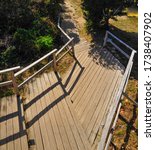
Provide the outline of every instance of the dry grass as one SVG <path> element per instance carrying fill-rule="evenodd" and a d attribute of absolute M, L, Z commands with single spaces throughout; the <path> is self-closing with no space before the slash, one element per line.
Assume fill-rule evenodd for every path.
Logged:
<path fill-rule="evenodd" d="M 75 9 L 74 16 L 73 15 L 74 20 L 76 23 L 77 24 L 80 36 L 85 38 L 86 40 L 91 41 L 92 39 L 91 35 L 89 34 L 88 33 L 86 27 L 86 20 L 85 20 L 81 4 L 82 4 L 82 0 L 65 0 L 67 1 L 71 4 L 71 8 L 72 7 Z"/>

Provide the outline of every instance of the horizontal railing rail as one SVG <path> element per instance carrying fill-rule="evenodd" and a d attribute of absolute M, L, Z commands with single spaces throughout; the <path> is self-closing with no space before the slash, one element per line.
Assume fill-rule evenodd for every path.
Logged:
<path fill-rule="evenodd" d="M 59 15 L 58 22 L 57 26 L 58 28 L 61 32 L 67 39 L 68 41 L 57 51 L 56 56 L 57 56 L 62 52 L 67 49 L 65 48 L 68 48 L 68 50 L 63 53 L 57 60 L 57 62 L 62 59 L 65 55 L 71 51 L 72 51 L 73 55 L 74 56 L 75 56 L 74 47 L 74 41 L 73 43 L 74 39 L 74 38 L 69 36 L 61 27 L 60 22 L 61 20 Z"/>
<path fill-rule="evenodd" d="M 9 86 L 9 85 L 13 85 L 15 92 L 17 92 L 18 91 L 17 86 L 14 75 L 16 71 L 20 70 L 20 66 L 16 66 L 18 67 L 9 68 L 9 69 L 0 70 L 0 75 L 5 74 L 9 74 L 10 72 L 11 76 L 11 80 L 2 82 L 0 83 L 0 87 Z"/>
<path fill-rule="evenodd" d="M 73 38 L 72 38 L 65 44 L 57 51 L 56 55 L 58 55 L 70 44 L 72 44 L 72 41 L 75 39 Z"/>
<path fill-rule="evenodd" d="M 53 60 L 52 60 L 47 64 L 45 65 L 40 69 L 29 77 L 19 85 L 18 84 L 18 88 L 20 88 L 33 78 L 41 72 L 46 68 L 52 64 L 53 62 L 53 64 L 56 63 L 52 61 L 56 59 L 54 59 L 55 56 L 55 52 L 56 54 L 57 49 L 55 49 L 53 50 L 39 59 L 34 62 L 28 66 L 24 68 L 18 72 L 14 74 L 15 78 L 17 78 L 17 77 L 25 72 L 31 68 L 38 64 L 42 61 L 49 57 L 49 56 L 53 56 Z M 56 66 L 54 65 L 53 65 L 54 67 Z"/>
<path fill-rule="evenodd" d="M 20 66 L 16 66 L 18 67 L 9 68 L 9 69 L 0 70 L 0 75 L 5 74 L 9 74 L 10 73 L 12 77 L 13 73 L 14 75 L 16 71 L 20 70 Z M 12 84 L 13 83 L 12 80 L 8 80 L 10 81 L 5 81 L 0 83 L 0 87 Z"/>
<path fill-rule="evenodd" d="M 44 60 L 45 59 L 50 56 L 58 50 L 56 49 L 53 50 L 39 59 L 34 62 L 28 66 L 19 71 L 20 72 L 15 73 L 15 77 L 16 77 L 29 69 L 33 67 L 37 64 Z"/>
<path fill-rule="evenodd" d="M 0 83 L 0 87 L 11 85 L 12 85 L 12 80 L 8 80 L 10 81 L 5 81 Z"/>
<path fill-rule="evenodd" d="M 20 69 L 20 66 L 16 66 L 18 67 L 9 68 L 9 69 L 0 70 L 0 74 L 8 73 L 14 71 L 12 72 L 16 71 Z"/>
<path fill-rule="evenodd" d="M 120 48 L 117 44 L 112 41 L 112 39 L 113 38 L 123 45 L 127 48 L 132 52 L 132 51 L 136 52 L 137 51 L 128 45 L 123 41 L 110 32 L 108 31 L 106 31 L 105 38 L 104 37 L 104 42 L 103 46 L 106 46 L 107 43 L 110 43 L 111 44 L 120 52 L 127 58 L 129 59 L 130 57 L 125 51 Z M 112 37 L 112 38 L 110 38 L 109 35 Z"/>
<path fill-rule="evenodd" d="M 105 33 L 109 35 L 118 41 L 132 51 L 136 51 L 135 52 L 137 51 L 123 41 L 117 37 L 109 31 L 105 31 L 107 32 Z M 107 37 L 108 37 L 108 36 L 107 35 Z"/>
<path fill-rule="evenodd" d="M 65 37 L 69 40 L 71 40 L 71 38 L 61 27 L 60 23 L 61 19 L 59 15 L 58 22 L 57 27 L 58 27 L 62 34 L 64 34 Z"/>
<path fill-rule="evenodd" d="M 106 30 L 106 35 L 105 35 L 103 47 L 104 45 L 105 47 L 107 42 L 111 42 L 111 40 L 112 39 L 108 38 L 108 34 L 110 35 L 117 40 L 122 44 L 124 45 L 131 50 L 131 54 L 130 56 L 123 51 L 123 50 L 118 47 L 116 47 L 120 52 L 128 58 L 129 58 L 122 81 L 121 82 L 118 93 L 117 94 L 116 99 L 113 105 L 114 106 L 110 108 L 109 112 L 110 112 L 107 117 L 106 124 L 105 122 L 103 133 L 102 131 L 101 139 L 98 145 L 98 150 L 107 150 L 109 146 L 112 136 L 111 129 L 113 129 L 115 127 L 117 118 L 118 118 L 120 107 L 121 107 L 120 100 L 124 91 L 125 91 L 129 78 L 133 64 L 134 54 L 135 56 L 136 51 L 114 35 L 111 32 L 107 31 Z M 111 45 L 115 46 L 115 43 Z"/>

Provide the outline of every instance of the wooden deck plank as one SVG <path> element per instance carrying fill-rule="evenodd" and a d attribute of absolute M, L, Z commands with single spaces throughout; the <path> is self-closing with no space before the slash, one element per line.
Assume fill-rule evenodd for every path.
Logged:
<path fill-rule="evenodd" d="M 49 116 L 52 123 L 51 126 L 52 124 L 53 131 L 54 133 L 52 134 L 54 134 L 57 146 L 57 148 L 61 150 L 64 149 L 63 146 L 62 140 L 60 136 L 60 134 L 56 120 L 54 113 L 54 109 L 53 111 L 52 107 L 49 107 L 50 110 L 51 108 Z M 52 106 L 52 104 L 55 100 L 53 94 L 53 92 L 52 91 L 48 91 L 50 92 L 46 95 L 48 96 L 47 101 L 50 105 L 48 106 Z"/>
<path fill-rule="evenodd" d="M 22 150 L 28 150 L 28 139 L 26 130 L 26 126 L 25 118 L 24 114 L 25 116 L 23 106 L 23 102 L 21 98 L 19 98 L 16 100 L 20 102 L 18 102 L 18 108 L 19 106 L 18 110 L 20 110 L 19 120 L 21 120 L 21 126 L 22 126 L 20 130 L 21 130 L 20 134 L 21 138 L 20 137 Z"/>
<path fill-rule="evenodd" d="M 80 116 L 80 120 L 83 125 L 83 123 L 84 121 L 89 120 L 92 115 L 96 109 L 96 107 L 98 104 L 101 96 L 105 89 L 107 85 L 106 82 L 107 84 L 107 77 L 109 74 L 109 72 L 110 70 L 106 68 L 106 70 L 104 67 L 103 72 L 103 74 L 99 75 L 101 76 L 97 78 L 101 78 L 100 79 L 95 87 L 96 92 L 93 93 L 92 91 L 88 96 L 88 99 L 92 98 L 91 99 L 90 101 L 89 99 L 89 102 L 87 106 L 87 109 L 84 110 L 82 114 L 82 116 Z"/>
<path fill-rule="evenodd" d="M 7 148 L 9 150 L 14 150 L 13 135 L 14 134 L 13 131 L 13 123 L 12 118 L 7 117 L 6 120 L 7 118 L 7 125 L 6 123 L 7 129 L 7 137 L 11 137 L 8 139 Z M 6 101 L 7 101 L 7 106 L 6 104 L 7 110 L 7 115 L 14 113 L 12 111 L 12 101 L 11 97 L 12 96 L 8 97 Z"/>
<path fill-rule="evenodd" d="M 46 122 L 49 124 L 46 124 L 46 127 L 49 127 L 47 128 L 50 142 L 51 147 L 53 147 L 53 149 L 57 149 L 56 139 L 55 138 L 52 124 L 54 123 L 52 122 L 56 120 L 52 120 L 53 118 L 51 120 L 51 109 L 52 109 L 54 108 L 48 109 L 48 107 L 49 107 L 51 103 L 53 103 L 55 99 L 51 99 L 49 96 L 49 94 L 52 94 L 52 97 L 54 97 L 53 93 L 50 91 L 48 93 L 44 95 L 44 101 L 41 102 L 43 102 L 42 105 L 44 106 L 44 110 L 48 111 L 46 112 L 47 116 L 48 114 Z M 45 84 L 45 83 L 43 75 L 44 76 L 43 74 L 41 78 L 38 78 L 37 82 L 39 87 L 40 87 L 40 91 L 38 92 L 41 92 L 42 90 L 42 92 L 47 90 L 47 89 L 51 87 L 46 85 L 48 84 Z"/>
<path fill-rule="evenodd" d="M 78 129 L 82 140 L 84 144 L 86 150 L 89 149 L 87 150 L 91 149 L 91 146 L 85 133 L 83 128 L 82 127 L 82 126 L 77 117 L 72 107 L 72 103 L 71 103 L 70 99 L 66 100 L 67 103 L 65 103 L 66 106 L 67 104 L 70 109 L 70 112 L 73 117 L 74 122 L 75 120 L 75 125 L 76 125 Z"/>
<path fill-rule="evenodd" d="M 92 123 L 95 122 L 94 125 L 90 126 L 87 128 L 87 132 L 90 136 L 89 137 L 90 142 L 94 143 L 93 142 L 96 135 L 95 134 L 99 129 L 99 128 L 101 125 L 103 118 L 106 113 L 107 108 L 109 108 L 110 107 L 109 102 L 110 97 L 113 93 L 113 91 L 115 87 L 115 85 L 118 79 L 118 74 L 119 76 L 118 71 L 113 78 L 112 83 L 111 81 L 111 86 L 109 86 L 107 94 L 102 95 L 101 100 L 104 99 L 106 99 L 106 101 L 104 102 L 101 101 L 101 102 L 98 106 L 96 110 L 98 110 L 93 114 L 96 114 L 92 117 L 92 121 L 91 121 Z M 102 125 L 103 127 L 103 124 Z"/>
<path fill-rule="evenodd" d="M 100 65 L 98 69 L 97 67 L 98 73 L 96 72 L 93 77 L 89 82 L 90 82 L 88 87 L 86 87 L 85 91 L 81 98 L 81 106 L 78 108 L 77 106 L 78 115 L 81 120 L 81 114 L 82 116 L 84 115 L 83 112 L 85 109 L 88 109 L 88 103 L 89 105 L 92 100 L 92 95 L 95 95 L 95 91 L 96 92 L 99 90 L 98 85 L 101 81 L 100 80 L 102 79 L 105 72 L 106 71 L 108 70 L 106 68 L 102 68 Z M 81 93 L 78 94 L 81 95 Z"/>
<path fill-rule="evenodd" d="M 25 113 L 25 118 L 26 122 L 27 132 L 29 147 L 30 149 L 35 150 L 37 149 L 36 136 L 34 125 L 29 125 L 29 123 L 33 118 L 36 114 L 35 110 L 35 106 L 33 105 L 29 106 L 31 107 L 26 108 Z M 27 84 L 27 90 L 25 91 L 26 93 L 26 97 L 24 101 L 24 107 L 26 107 L 30 102 L 31 104 L 32 99 L 34 98 L 33 95 L 33 91 L 32 82 L 31 82 Z M 32 143 L 31 145 L 31 141 L 34 141 L 33 145 Z"/>
<path fill-rule="evenodd" d="M 31 145 L 31 149 L 38 149 L 42 150 L 44 149 L 42 135 L 41 136 L 41 131 L 39 121 L 36 121 L 35 123 L 29 126 L 28 124 L 28 132 L 29 140 L 31 140 L 35 142 L 33 146 L 33 144 Z M 33 118 L 37 115 L 37 109 L 35 103 L 33 104 L 26 109 L 26 115 L 30 117 L 27 121 L 27 122 L 31 122 Z M 27 100 L 28 99 L 27 105 L 28 104 L 32 103 L 32 99 L 33 101 L 35 97 L 36 98 L 38 94 L 34 91 L 33 83 L 31 83 L 36 81 L 33 81 L 29 83 L 28 86 L 29 92 Z"/>
<path fill-rule="evenodd" d="M 102 109 L 100 113 L 101 113 L 100 117 L 99 115 L 95 125 L 94 126 L 90 135 L 89 140 L 92 144 L 93 143 L 96 142 L 94 143 L 99 142 L 100 138 L 101 132 L 104 128 L 105 118 L 106 120 L 106 114 L 108 113 L 107 110 L 110 106 L 111 104 L 111 100 L 109 103 L 109 106 L 105 105 L 104 107 L 108 107 L 107 108 L 104 113 L 103 115 L 102 111 Z M 112 96 L 116 94 L 114 94 L 115 92 L 114 90 L 112 95 Z M 97 140 L 97 135 L 99 137 Z M 95 134 L 96 132 L 97 134 L 98 135 Z M 115 90 L 117 89 L 113 89 Z"/>
<path fill-rule="evenodd" d="M 84 80 L 87 79 L 85 80 L 90 79 L 89 75 L 92 75 L 90 76 L 94 75 L 93 71 L 94 73 L 94 68 L 93 67 L 97 68 L 93 65 L 94 61 L 93 63 L 92 59 L 88 58 L 91 60 L 87 61 L 88 66 L 87 64 L 86 67 L 86 69 L 83 75 L 77 85 L 76 88 L 75 87 L 71 94 L 71 99 L 73 99 L 78 96 L 79 91 L 83 90 L 80 88 L 82 87 L 83 89 L 86 81 Z M 77 100 L 77 102 L 74 100 L 75 101 L 73 105 L 76 106 L 78 102 Z"/>
<path fill-rule="evenodd" d="M 32 96 L 31 83 L 28 83 L 27 87 L 28 86 L 27 91 L 25 91 L 26 93 L 26 98 L 24 100 L 24 105 L 25 107 L 27 103 L 28 104 L 31 100 L 33 97 Z M 30 128 L 27 126 L 28 128 L 27 127 L 28 140 L 34 140 L 35 138 L 35 136 L 33 126 Z M 35 113 L 34 112 L 32 113 L 30 108 L 26 109 L 25 113 L 25 117 L 26 123 L 30 121 L 33 117 L 31 116 Z"/>
<path fill-rule="evenodd" d="M 86 135 L 85 134 L 83 129 L 78 119 L 77 118 L 75 113 L 72 107 L 72 102 L 71 104 L 70 96 L 66 96 L 65 101 L 62 101 L 64 105 L 65 109 L 66 107 L 66 111 L 68 114 L 68 116 L 72 117 L 69 119 L 71 119 L 70 121 L 71 123 L 74 122 L 76 127 L 77 128 L 82 141 L 84 145 L 85 149 L 91 149 L 90 144 L 88 140 Z M 60 89 L 56 91 L 60 91 L 58 92 L 62 91 L 62 86 L 61 89 Z"/>
<path fill-rule="evenodd" d="M 99 75 L 102 70 L 102 67 L 101 66 L 94 63 L 91 65 L 93 66 L 92 71 L 88 66 L 87 70 L 88 68 L 88 70 L 90 69 L 90 70 L 85 77 L 84 81 L 82 82 L 84 83 L 79 84 L 81 85 L 77 87 L 80 88 L 75 92 L 77 93 L 72 96 L 75 100 L 75 103 L 73 104 L 75 108 L 75 110 L 77 110 L 81 107 L 81 103 L 82 103 L 84 102 L 80 99 L 85 95 L 85 97 L 87 92 L 85 91 L 91 86 L 94 84 L 95 84 L 95 78 L 96 80 L 98 73 Z M 88 92 L 89 94 L 89 91 Z M 81 96 L 78 96 L 79 95 Z M 83 107 L 83 104 L 82 105 Z"/>
<path fill-rule="evenodd" d="M 0 149 L 3 150 L 7 150 L 6 139 L 7 135 L 6 124 L 6 118 L 7 112 L 6 103 L 7 105 L 6 97 L 0 99 L 1 103 L 0 108 L 0 117 L 3 117 L 3 119 L 0 123 Z"/>
<path fill-rule="evenodd" d="M 52 108 L 54 111 L 56 118 L 55 116 L 57 123 L 58 128 L 59 126 L 60 133 L 65 150 L 66 149 L 70 149 L 70 147 L 66 133 L 63 125 L 62 120 L 58 107 L 58 103 L 57 102 L 53 108 Z M 56 100 L 60 98 L 58 97 L 56 97 L 54 91 L 55 88 L 52 89 L 54 99 L 56 102 Z M 42 82 L 45 82 L 43 79 Z"/>
<path fill-rule="evenodd" d="M 63 99 L 56 105 L 58 105 L 58 109 L 60 109 L 59 106 L 60 108 L 59 103 L 62 103 L 65 99 L 64 93 L 59 91 L 59 90 L 63 90 L 59 87 L 61 86 L 59 85 L 54 89 L 53 90 L 53 91 L 55 95 L 55 97 L 61 97 L 62 95 Z M 49 78 L 50 80 L 57 81 L 57 78 L 52 77 L 56 75 L 53 73 L 53 75 L 52 73 L 50 77 L 49 75 Z M 59 124 L 59 127 L 61 127 L 61 124 L 63 123 Z M 63 138 L 64 144 L 65 142 Z M 64 113 L 62 116 L 62 118 L 64 114 L 65 115 Z M 63 135 L 62 134 L 62 136 L 63 136 Z"/>
<path fill-rule="evenodd" d="M 90 113 L 86 113 L 86 117 L 84 118 L 86 118 L 85 123 L 86 123 L 86 127 L 87 127 L 91 118 L 94 113 L 93 109 L 94 110 L 96 110 L 96 108 L 98 104 L 100 101 L 101 96 L 105 91 L 107 87 L 107 83 L 109 82 L 109 75 L 111 75 L 112 71 L 111 69 L 107 69 L 106 67 L 105 72 L 105 73 L 102 77 L 101 75 L 102 79 L 100 83 L 101 85 L 98 89 L 97 87 L 98 91 L 96 94 L 94 92 L 93 95 L 90 100 L 90 104 L 91 104 L 91 100 L 93 104 Z M 113 58 L 112 56 L 111 59 L 108 60 L 111 60 L 112 62 Z M 81 120 L 83 124 L 83 122 L 85 121 Z M 88 106 L 87 110 L 89 108 Z"/>
<path fill-rule="evenodd" d="M 14 137 L 13 135 L 14 139 L 14 143 L 15 149 L 22 149 L 20 137 L 20 133 L 19 122 L 19 114 L 17 106 L 18 105 L 17 102 L 18 104 L 17 99 L 15 94 L 14 96 L 13 94 L 12 99 L 14 102 L 12 104 L 12 108 L 13 112 L 18 112 L 18 115 L 14 117 L 13 118 L 13 125 Z"/>
<path fill-rule="evenodd" d="M 45 120 L 46 115 L 42 115 L 42 112 L 43 108 L 41 102 L 42 101 L 44 100 L 43 97 L 39 97 L 38 101 L 35 103 L 36 108 L 37 112 L 37 115 L 32 119 L 32 123 L 34 119 L 34 123 L 37 121 L 39 121 L 40 128 L 43 142 L 44 148 L 45 149 L 50 150 L 50 144 L 48 134 L 48 132 L 46 128 L 46 118 Z M 34 92 L 39 95 L 40 94 L 38 88 L 37 81 L 33 83 L 33 87 L 35 87 L 33 92 Z"/>
<path fill-rule="evenodd" d="M 110 101 L 109 106 L 110 106 L 114 103 L 112 102 L 115 102 L 115 97 L 119 89 L 123 76 L 119 74 L 118 77 L 117 81 L 114 88 L 113 92 L 110 98 Z M 101 126 L 104 126 L 106 120 L 106 116 L 109 112 L 107 111 L 109 111 L 107 107 L 106 112 L 108 113 L 105 113 L 103 118 L 102 121 Z M 109 107 L 109 108 L 110 108 L 111 107 Z"/>
<path fill-rule="evenodd" d="M 67 115 L 69 123 L 70 123 L 71 129 L 73 133 L 77 143 L 79 149 L 81 150 L 85 149 L 85 146 L 87 145 L 84 145 L 80 134 L 78 128 L 77 122 L 75 122 L 75 120 L 73 119 L 75 119 L 73 115 L 72 117 L 71 110 L 70 112 L 69 108 L 66 103 L 67 100 L 63 100 L 65 101 L 62 101 L 63 106 Z M 62 93 L 59 94 L 62 94 L 63 92 L 62 91 L 62 89 L 57 90 L 60 92 L 61 92 L 62 92 Z M 51 76 L 51 78 L 54 78 L 54 76 Z"/>
<path fill-rule="evenodd" d="M 72 86 L 76 80 L 78 76 L 82 70 L 82 69 L 79 65 L 77 61 L 76 62 L 75 60 L 74 65 L 71 65 L 73 66 L 69 68 L 71 68 L 69 72 L 66 73 L 68 76 L 63 77 L 63 82 L 66 87 L 66 90 L 69 91 L 70 91 L 70 90 Z M 86 61 L 84 58 L 86 54 L 87 56 L 87 52 L 82 53 L 84 54 L 81 53 L 78 58 L 77 58 L 79 62 L 82 67 L 85 67 L 85 66 L 83 64 L 84 61 Z M 82 75 L 85 70 L 85 68 L 84 69 L 82 73 Z M 81 60 L 82 58 L 82 62 Z"/>
<path fill-rule="evenodd" d="M 79 53 L 78 56 L 76 53 L 76 56 L 79 62 L 82 66 L 82 67 L 86 68 L 89 64 L 90 66 L 90 64 L 92 61 L 92 59 L 91 58 L 87 59 L 84 58 L 90 57 L 88 55 L 88 50 L 84 51 L 83 53 Z M 76 68 L 74 71 L 74 77 L 72 74 L 73 79 L 72 77 L 70 81 L 69 87 L 65 88 L 68 90 L 73 84 L 76 79 L 76 76 L 77 78 L 79 71 L 80 73 L 81 68 L 79 67 L 80 68 Z M 85 65 L 86 62 L 88 65 Z M 85 68 L 84 71 L 85 73 Z M 67 75 L 66 78 L 68 77 Z M 63 80 L 65 81 L 64 78 Z M 82 74 L 84 74 L 83 72 Z M 67 74 L 68 76 L 68 73 Z"/>
<path fill-rule="evenodd" d="M 77 150 L 78 148 L 72 132 L 70 125 L 67 118 L 66 113 L 63 107 L 62 103 L 59 103 L 59 111 L 60 111 L 63 122 L 63 123 L 65 126 L 66 132 L 70 143 L 71 147 L 73 150 Z M 49 75 L 48 74 L 44 74 L 44 78 L 46 85 L 49 85 L 51 83 L 52 84 L 49 79 Z"/>
<path fill-rule="evenodd" d="M 85 108 L 86 106 L 87 108 L 87 103 L 89 100 L 89 98 L 87 98 L 89 94 L 90 95 L 92 92 L 93 94 L 93 90 L 92 88 L 94 83 L 95 85 L 96 79 L 100 79 L 97 77 L 102 71 L 101 67 L 94 66 L 94 74 L 90 74 L 90 76 L 89 80 L 86 81 L 88 82 L 85 82 L 84 86 L 81 87 L 80 89 L 81 89 L 77 95 L 78 96 L 74 98 L 76 102 L 77 101 L 80 101 L 76 104 L 75 108 L 75 112 L 76 111 L 79 118 L 80 118 L 80 117 L 83 112 Z M 84 100 L 85 98 L 85 102 Z"/>
<path fill-rule="evenodd" d="M 112 85 L 115 78 L 113 78 L 115 77 L 113 76 L 117 74 L 112 74 L 114 75 L 112 76 L 111 76 L 107 78 L 108 82 L 105 83 L 107 83 L 107 87 L 106 88 L 99 99 L 100 100 L 96 108 L 96 110 L 94 114 L 93 112 L 93 116 L 90 116 L 90 120 L 87 120 L 87 122 L 84 122 L 83 126 L 86 128 L 88 136 L 89 135 L 90 135 L 92 129 L 94 125 L 95 124 L 99 114 L 100 114 L 100 110 L 101 110 L 103 105 L 107 106 L 104 104 L 109 102 L 108 101 L 107 98 L 106 100 L 107 94 L 110 92 L 108 91 L 112 89 L 111 86 Z"/>

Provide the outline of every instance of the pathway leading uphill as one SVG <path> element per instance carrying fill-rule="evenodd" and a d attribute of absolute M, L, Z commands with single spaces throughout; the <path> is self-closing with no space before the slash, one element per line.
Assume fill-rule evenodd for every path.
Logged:
<path fill-rule="evenodd" d="M 22 69 L 18 67 L 0 71 L 0 74 L 5 73 L 12 73 L 12 80 L 0 83 L 0 86 L 13 85 L 15 91 L 18 96 L 14 95 L 9 97 L 5 97 L 0 100 L 0 150 L 64 150 L 100 150 L 107 149 L 111 138 L 111 134 L 118 116 L 121 104 L 120 101 L 122 94 L 125 90 L 132 67 L 135 51 L 114 35 L 108 31 L 106 33 L 103 46 L 99 46 L 93 45 L 79 36 L 77 27 L 70 14 L 73 12 L 68 10 L 67 5 L 63 4 L 65 9 L 59 20 L 58 27 L 62 33 L 62 38 L 64 41 L 64 45 L 60 50 L 55 49 L 30 65 Z M 68 52 L 75 60 L 66 74 L 62 78 L 57 71 L 57 62 L 64 57 Z M 25 79 L 22 83 L 18 83 L 17 80 L 22 74 L 36 65 L 48 57 L 53 59 L 31 76 Z M 113 48 L 117 52 L 125 57 L 128 61 L 127 65 L 124 67 L 121 63 L 107 48 Z M 130 53 L 128 54 L 115 44 L 112 39 L 116 40 L 121 44 L 128 48 Z M 47 73 L 43 71 L 48 67 L 53 67 L 53 71 Z M 24 92 L 25 98 L 23 99 L 20 95 L 21 91 Z"/>

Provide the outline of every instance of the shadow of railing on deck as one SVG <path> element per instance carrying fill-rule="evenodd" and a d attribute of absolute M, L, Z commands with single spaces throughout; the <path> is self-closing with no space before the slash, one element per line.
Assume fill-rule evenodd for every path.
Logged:
<path fill-rule="evenodd" d="M 111 54 L 113 53 L 111 53 L 106 49 L 108 48 L 103 48 L 102 46 L 98 44 L 92 43 L 89 53 L 89 58 L 90 56 L 93 60 L 95 62 L 99 65 L 105 68 L 111 69 L 114 70 L 121 70 L 123 74 L 124 69 L 125 69 L 123 65 Z"/>
<path fill-rule="evenodd" d="M 16 117 L 18 117 L 19 132 L 13 134 L 5 137 L 6 138 L 0 139 L 0 145 L 3 145 L 15 140 L 22 137 L 22 136 L 26 136 L 27 135 L 26 130 L 24 127 L 24 122 L 25 122 L 24 118 L 25 119 L 22 112 L 22 108 L 23 104 L 19 96 L 17 96 L 16 99 L 12 99 L 17 101 L 17 111 L 12 113 L 8 114 L 5 116 L 0 117 L 0 123 L 1 123 L 10 119 L 12 119 Z"/>
<path fill-rule="evenodd" d="M 138 58 L 138 33 L 134 32 L 128 32 L 120 29 L 112 25 L 110 25 L 110 32 L 111 32 L 126 43 L 132 47 L 137 50 L 137 55 L 136 53 L 134 59 L 133 68 L 131 74 L 131 76 L 135 79 L 139 78 L 138 77 Z M 99 49 L 101 47 L 102 47 L 104 40 L 105 31 L 102 27 L 102 29 L 98 28 L 100 29 L 96 29 L 94 32 L 90 32 L 90 33 L 92 37 L 92 42 L 91 40 L 92 45 L 90 51 L 90 56 L 94 57 L 101 60 L 100 62 L 102 65 L 103 59 L 102 54 Z M 110 52 L 125 66 L 127 64 L 127 60 L 125 56 L 123 56 L 120 52 L 115 49 L 111 47 L 109 47 L 108 50 Z M 124 49 L 126 53 L 129 53 L 129 51 L 123 47 L 123 51 Z M 119 44 L 118 46 L 120 46 Z"/>
<path fill-rule="evenodd" d="M 79 79 L 82 73 L 84 68 L 83 68 L 78 60 L 77 60 L 74 65 L 67 79 L 65 84 L 62 83 L 62 79 L 61 78 L 57 72 L 54 72 L 57 79 L 57 82 L 52 85 L 43 91 L 31 100 L 30 101 L 30 102 L 24 105 L 24 109 L 25 111 L 35 103 L 41 99 L 41 98 L 45 96 L 51 91 L 58 86 L 60 86 L 62 88 L 63 92 L 64 93 L 47 106 L 42 110 L 35 116 L 30 120 L 26 122 L 26 126 L 27 130 L 29 128 L 37 121 L 42 117 L 56 105 L 61 101 L 68 95 L 69 95 L 69 94 L 75 86 Z M 74 72 L 76 65 L 79 65 L 81 69 L 81 70 L 77 76 L 76 79 L 73 84 L 69 90 L 70 91 L 66 91 L 66 86 L 68 83 L 71 77 L 73 72 Z"/>
<path fill-rule="evenodd" d="M 76 57 L 75 56 L 75 60 L 76 60 L 72 68 L 72 69 L 69 74 L 65 82 L 62 86 L 64 88 L 66 88 L 70 81 L 73 75 L 73 74 L 75 71 L 76 66 L 77 66 L 78 64 L 81 69 L 80 71 L 76 77 L 75 81 L 73 83 L 67 92 L 69 93 L 67 94 L 70 94 L 76 85 L 82 74 L 84 70 L 84 66 L 83 68 L 82 66 L 79 61 L 78 61 Z M 57 77 L 58 78 L 59 78 L 58 74 Z"/>

